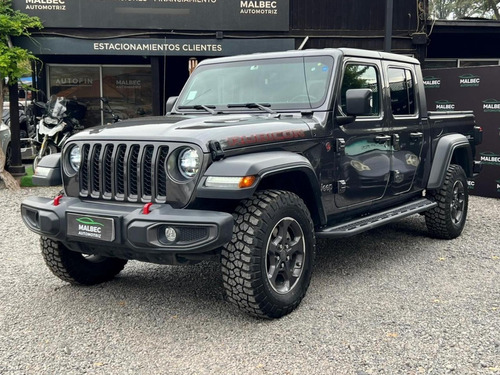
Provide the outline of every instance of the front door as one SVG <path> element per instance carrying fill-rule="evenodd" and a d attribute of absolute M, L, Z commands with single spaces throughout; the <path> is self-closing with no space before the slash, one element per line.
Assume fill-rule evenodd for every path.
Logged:
<path fill-rule="evenodd" d="M 382 100 L 381 67 L 378 62 L 358 60 L 348 60 L 345 64 L 339 102 L 336 109 L 336 116 L 339 120 L 334 129 L 334 138 L 345 140 L 345 150 L 336 153 L 336 185 L 343 187 L 333 196 L 336 209 L 372 202 L 381 199 L 385 196 L 390 178 L 391 155 L 392 151 L 391 142 L 391 129 L 386 127 L 384 119 L 385 115 Z M 359 116 L 351 123 L 342 124 L 341 118 L 346 115 L 345 109 L 347 89 L 368 88 L 372 90 L 372 107 L 371 112 L 365 116 Z"/>

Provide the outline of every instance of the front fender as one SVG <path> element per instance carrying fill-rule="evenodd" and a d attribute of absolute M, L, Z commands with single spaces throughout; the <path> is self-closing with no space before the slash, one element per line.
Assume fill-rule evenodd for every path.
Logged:
<path fill-rule="evenodd" d="M 215 162 L 209 167 L 200 181 L 197 188 L 197 197 L 210 198 L 221 198 L 238 199 L 247 198 L 253 195 L 260 181 L 267 176 L 279 173 L 283 173 L 295 170 L 301 170 L 310 178 L 316 179 L 315 173 L 308 159 L 301 155 L 289 152 L 279 151 L 273 151 L 235 156 Z M 257 179 L 253 186 L 244 189 L 216 188 L 206 187 L 205 183 L 208 176 L 227 177 L 233 177 L 256 176 Z"/>
<path fill-rule="evenodd" d="M 473 163 L 472 151 L 468 140 L 463 134 L 451 134 L 441 137 L 437 144 L 427 186 L 428 189 L 436 189 L 442 186 L 449 166 L 453 162 L 460 165 L 465 170 L 467 177 L 472 177 Z"/>
<path fill-rule="evenodd" d="M 263 185 L 267 188 L 286 190 L 297 193 L 306 203 L 312 212 L 316 214 L 319 221 L 323 221 L 325 216 L 321 200 L 320 186 L 314 169 L 308 159 L 301 155 L 295 153 L 283 151 L 270 151 L 236 156 L 214 162 L 207 170 L 197 186 L 196 193 L 196 198 L 221 199 L 245 199 L 251 197 L 259 187 Z M 227 177 L 233 177 L 256 176 L 256 181 L 250 188 L 231 188 L 209 187 L 205 185 L 208 176 Z M 284 177 L 289 177 L 293 175 L 293 179 Z"/>
<path fill-rule="evenodd" d="M 45 156 L 40 160 L 32 178 L 33 184 L 39 186 L 56 186 L 62 184 L 61 157 L 61 153 L 56 153 Z"/>

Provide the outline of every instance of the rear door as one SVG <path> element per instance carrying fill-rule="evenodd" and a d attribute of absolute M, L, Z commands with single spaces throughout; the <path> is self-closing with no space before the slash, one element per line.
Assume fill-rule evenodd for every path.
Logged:
<path fill-rule="evenodd" d="M 387 101 L 388 124 L 392 129 L 392 144 L 393 152 L 391 158 L 391 172 L 390 185 L 387 194 L 393 196 L 408 192 L 413 189 L 418 170 L 421 169 L 420 163 L 424 137 L 424 127 L 419 107 L 417 79 L 413 65 L 386 61 L 383 63 L 386 80 L 386 85 L 389 89 L 390 101 Z"/>

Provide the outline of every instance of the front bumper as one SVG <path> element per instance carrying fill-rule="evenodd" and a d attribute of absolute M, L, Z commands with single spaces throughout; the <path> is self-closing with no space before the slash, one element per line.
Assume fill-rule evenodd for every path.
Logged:
<path fill-rule="evenodd" d="M 142 206 L 136 204 L 132 205 L 83 201 L 77 198 L 64 197 L 56 203 L 53 199 L 38 197 L 29 197 L 21 203 L 21 214 L 24 222 L 30 230 L 38 234 L 61 242 L 73 249 L 84 252 L 83 249 L 104 247 L 115 249 L 113 255 L 131 259 L 139 259 L 141 253 L 166 254 L 188 254 L 208 252 L 217 248 L 230 241 L 233 229 L 233 215 L 224 212 L 182 209 L 175 209 L 167 204 L 154 204 L 144 214 Z M 176 233 L 175 240 L 168 239 L 165 233 L 167 228 Z M 85 243 L 89 246 L 80 246 Z"/>

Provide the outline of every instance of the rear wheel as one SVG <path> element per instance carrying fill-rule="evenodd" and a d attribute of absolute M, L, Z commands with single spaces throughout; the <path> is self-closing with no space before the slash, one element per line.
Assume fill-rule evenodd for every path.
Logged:
<path fill-rule="evenodd" d="M 253 315 L 266 318 L 278 318 L 287 314 L 296 308 L 304 297 L 310 283 L 315 252 L 315 239 L 313 225 L 308 209 L 300 197 L 290 192 L 269 190 L 256 193 L 252 198 L 241 202 L 234 214 L 235 220 L 233 237 L 230 243 L 226 245 L 222 252 L 222 263 L 223 283 L 228 300 L 243 310 Z"/>
<path fill-rule="evenodd" d="M 92 255 L 86 255 L 72 251 L 67 248 L 61 243 L 45 237 L 41 237 L 40 241 L 41 245 L 42 254 L 46 264 L 53 274 L 63 280 L 72 284 L 89 285 L 93 285 L 105 282 L 114 278 L 123 269 L 128 260 Z"/>
<path fill-rule="evenodd" d="M 431 235 L 437 238 L 448 239 L 452 239 L 458 237 L 462 232 L 466 222 L 468 207 L 468 188 L 467 179 L 464 171 L 460 165 L 449 165 L 443 185 L 440 189 L 429 192 L 429 197 L 437 202 L 438 205 L 425 213 L 426 223 L 428 229 Z"/>

